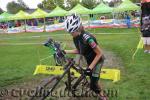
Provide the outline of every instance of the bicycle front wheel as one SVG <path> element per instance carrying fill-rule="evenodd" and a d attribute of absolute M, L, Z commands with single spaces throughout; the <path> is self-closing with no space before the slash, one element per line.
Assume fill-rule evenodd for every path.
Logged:
<path fill-rule="evenodd" d="M 33 93 L 34 94 L 30 96 L 30 100 L 45 100 L 47 97 L 51 97 L 52 93 L 52 92 L 56 86 L 59 80 L 59 76 L 52 76 L 52 77 L 45 79 L 41 82 L 39 86 L 37 86 L 35 90 L 37 90 Z"/>

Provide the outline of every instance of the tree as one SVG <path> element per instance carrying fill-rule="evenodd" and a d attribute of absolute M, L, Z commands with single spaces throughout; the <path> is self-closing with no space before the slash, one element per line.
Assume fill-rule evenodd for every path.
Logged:
<path fill-rule="evenodd" d="M 27 7 L 25 3 L 21 0 L 18 0 L 18 2 L 13 1 L 8 3 L 7 6 L 7 11 L 10 13 L 14 14 L 21 10 L 23 10 L 23 11 L 27 9 L 29 9 L 29 7 Z"/>
<path fill-rule="evenodd" d="M 140 0 L 130 0 L 134 3 L 140 3 L 142 1 Z"/>
<path fill-rule="evenodd" d="M 92 9 L 96 7 L 99 2 L 96 1 L 98 0 L 82 0 L 81 4 L 85 7 L 89 9 Z"/>
<path fill-rule="evenodd" d="M 76 6 L 79 2 L 80 4 L 79 0 L 66 0 L 67 5 L 66 10 L 69 10 Z"/>
<path fill-rule="evenodd" d="M 43 9 L 44 7 L 42 3 L 40 3 L 36 6 L 39 8 Z"/>
<path fill-rule="evenodd" d="M 121 4 L 122 2 L 122 0 L 111 0 L 113 1 L 109 2 L 109 6 L 111 7 L 115 7 Z"/>
<path fill-rule="evenodd" d="M 63 8 L 64 8 L 64 0 L 43 0 L 42 3 L 38 4 L 37 6 L 42 9 L 46 9 L 53 10 L 57 5 Z"/>
<path fill-rule="evenodd" d="M 43 0 L 42 3 L 38 4 L 37 6 L 42 9 L 47 9 L 51 10 L 55 8 L 56 6 L 54 2 L 54 0 Z"/>
<path fill-rule="evenodd" d="M 25 9 L 29 9 L 29 7 L 22 1 L 24 0 L 18 0 L 18 2 L 20 5 L 21 6 L 25 8 Z"/>
<path fill-rule="evenodd" d="M 54 0 L 54 4 L 64 9 L 65 9 L 64 2 L 64 0 Z"/>
<path fill-rule="evenodd" d="M 0 7 L 0 14 L 4 12 L 3 11 Z"/>
<path fill-rule="evenodd" d="M 48 0 L 43 0 L 42 3 L 38 4 L 37 6 L 42 9 L 46 9 L 53 10 L 56 6 L 60 6 L 62 8 L 66 10 L 68 10 L 72 9 L 78 2 L 79 4 L 79 0 Z M 64 5 L 64 1 L 66 2 Z M 65 5 L 66 4 L 66 7 Z"/>

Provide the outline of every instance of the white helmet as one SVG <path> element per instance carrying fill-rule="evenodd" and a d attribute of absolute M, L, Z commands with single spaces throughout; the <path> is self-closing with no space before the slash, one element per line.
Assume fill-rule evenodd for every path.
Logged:
<path fill-rule="evenodd" d="M 80 17 L 74 14 L 68 17 L 67 18 L 65 21 L 65 25 L 66 31 L 70 33 L 74 32 L 79 29 L 79 28 L 81 24 Z"/>

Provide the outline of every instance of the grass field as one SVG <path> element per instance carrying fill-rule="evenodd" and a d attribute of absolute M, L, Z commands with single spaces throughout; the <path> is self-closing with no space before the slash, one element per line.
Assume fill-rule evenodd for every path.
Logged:
<path fill-rule="evenodd" d="M 121 72 L 121 79 L 120 81 L 116 83 L 112 83 L 111 81 L 106 80 L 102 80 L 102 82 L 104 86 L 104 88 L 109 89 L 115 89 L 119 91 L 118 94 L 118 98 L 110 97 L 114 100 L 149 100 L 150 98 L 149 93 L 150 95 L 150 79 L 149 81 L 150 73 L 149 75 L 150 69 L 150 56 L 149 54 L 145 54 L 144 55 L 143 50 L 139 50 L 139 51 L 135 57 L 135 60 L 132 60 L 132 56 L 134 52 L 139 41 L 139 36 L 140 36 L 138 31 L 135 27 L 131 29 L 97 29 L 94 31 L 93 29 L 89 30 L 90 32 L 99 33 L 107 33 L 105 34 L 96 34 L 96 37 L 101 46 L 104 50 L 108 50 L 113 52 L 116 56 L 120 57 L 120 58 L 122 62 L 122 68 L 120 68 Z M 35 76 L 33 76 L 33 73 L 37 64 L 39 64 L 39 59 L 43 58 L 48 56 L 49 53 L 47 48 L 46 48 L 41 44 L 26 44 L 22 45 L 22 43 L 42 43 L 47 40 L 50 36 L 54 39 L 62 42 L 67 43 L 68 48 L 72 48 L 68 46 L 70 42 L 71 44 L 72 39 L 70 35 L 66 35 L 64 31 L 56 31 L 58 32 L 46 33 L 32 33 L 10 34 L 0 34 L 0 87 L 7 87 L 11 85 L 21 84 L 23 82 L 28 81 L 32 81 L 32 79 L 41 77 L 39 76 L 41 75 Z M 48 62 L 44 62 L 48 64 L 50 63 Z M 123 33 L 128 33 L 126 34 L 121 34 Z M 121 33 L 119 34 L 115 34 L 116 33 Z M 109 33 L 113 33 L 113 34 L 109 34 Z"/>

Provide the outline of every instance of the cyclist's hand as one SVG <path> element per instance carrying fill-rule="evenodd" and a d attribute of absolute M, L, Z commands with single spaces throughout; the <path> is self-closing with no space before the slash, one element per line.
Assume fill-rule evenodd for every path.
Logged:
<path fill-rule="evenodd" d="M 63 50 L 59 50 L 56 54 L 59 56 L 57 57 L 65 57 L 63 56 L 67 53 Z"/>
<path fill-rule="evenodd" d="M 88 76 L 92 76 L 92 70 L 89 68 L 88 68 L 84 70 L 84 74 Z"/>

